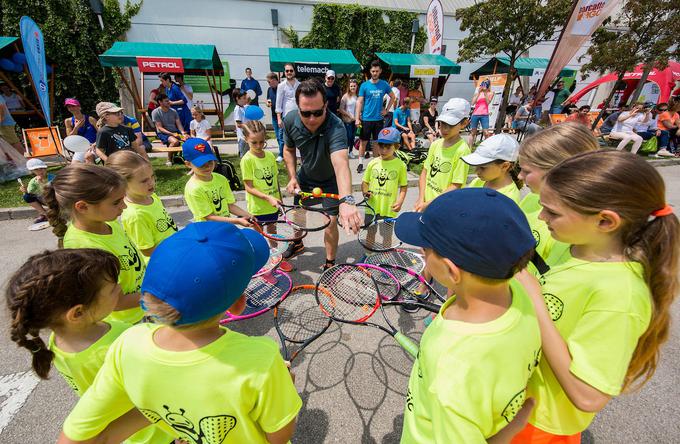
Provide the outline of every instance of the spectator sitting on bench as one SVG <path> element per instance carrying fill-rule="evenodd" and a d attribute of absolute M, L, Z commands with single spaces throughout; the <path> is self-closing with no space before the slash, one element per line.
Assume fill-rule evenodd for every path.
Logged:
<path fill-rule="evenodd" d="M 152 111 L 152 119 L 155 125 L 157 136 L 166 147 L 180 147 L 183 139 L 187 137 L 187 133 L 183 127 L 178 113 L 171 107 L 169 98 L 166 94 L 161 93 L 156 97 L 160 106 Z M 168 151 L 168 160 L 165 164 L 169 167 L 172 163 L 174 153 Z"/>
<path fill-rule="evenodd" d="M 401 105 L 394 111 L 393 118 L 393 125 L 400 133 L 405 146 L 410 152 L 415 146 L 415 133 L 413 132 L 410 114 L 410 106 L 411 100 L 407 97 Z"/>

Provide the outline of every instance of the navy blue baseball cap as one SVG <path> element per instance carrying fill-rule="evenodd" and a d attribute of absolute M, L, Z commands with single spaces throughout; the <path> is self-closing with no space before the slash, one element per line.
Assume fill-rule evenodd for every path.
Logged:
<path fill-rule="evenodd" d="M 409 244 L 432 249 L 441 256 L 447 258 L 464 270 L 483 277 L 495 279 L 507 279 L 512 276 L 513 268 L 522 257 L 535 247 L 535 240 L 526 218 L 516 203 L 497 191 L 486 188 L 466 188 L 445 193 L 433 200 L 423 213 L 403 213 L 398 217 L 395 227 L 395 233 L 400 240 Z"/>
<path fill-rule="evenodd" d="M 377 141 L 378 143 L 391 144 L 400 143 L 401 139 L 401 133 L 394 127 L 387 127 L 382 129 L 379 133 Z"/>
<path fill-rule="evenodd" d="M 268 261 L 270 252 L 268 243 L 263 236 L 251 229 L 240 229 L 231 223 L 207 221 L 193 223 L 162 241 L 156 249 L 149 261 L 141 287 L 142 293 L 149 293 L 176 309 L 182 316 L 174 325 L 183 325 L 201 322 L 227 310 L 242 294 L 253 276 Z"/>
<path fill-rule="evenodd" d="M 182 145 L 182 154 L 184 159 L 196 167 L 200 168 L 209 161 L 218 161 L 210 145 L 206 140 L 199 138 L 188 138 Z"/>

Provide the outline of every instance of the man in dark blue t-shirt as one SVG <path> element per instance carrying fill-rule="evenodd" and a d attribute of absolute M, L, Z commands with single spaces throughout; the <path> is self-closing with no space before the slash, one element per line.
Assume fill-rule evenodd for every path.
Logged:
<path fill-rule="evenodd" d="M 379 61 L 376 60 L 371 63 L 370 69 L 371 79 L 362 83 L 359 90 L 356 108 L 356 122 L 357 127 L 361 127 L 360 140 L 358 174 L 363 171 L 363 162 L 366 146 L 369 140 L 377 140 L 379 132 L 383 128 L 384 122 L 383 118 L 387 112 L 394 104 L 396 97 L 392 91 L 390 86 L 386 81 L 379 79 L 382 69 Z M 383 104 L 383 97 L 388 94 L 390 98 L 384 108 Z M 378 156 L 376 149 L 374 149 L 374 157 Z"/>
<path fill-rule="evenodd" d="M 249 103 L 257 105 L 258 103 L 259 96 L 262 95 L 262 91 L 259 82 L 253 78 L 251 68 L 247 67 L 245 70 L 246 78 L 242 80 L 240 89 L 243 91 L 253 90 L 255 93 L 255 97 Z"/>

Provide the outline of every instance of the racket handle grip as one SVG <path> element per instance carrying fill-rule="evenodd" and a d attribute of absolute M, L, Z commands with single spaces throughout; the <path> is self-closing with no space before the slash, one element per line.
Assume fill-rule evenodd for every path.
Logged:
<path fill-rule="evenodd" d="M 401 345 L 401 347 L 415 358 L 417 358 L 418 353 L 419 349 L 418 345 L 410 339 L 401 333 L 397 332 L 394 337 L 397 342 Z"/>

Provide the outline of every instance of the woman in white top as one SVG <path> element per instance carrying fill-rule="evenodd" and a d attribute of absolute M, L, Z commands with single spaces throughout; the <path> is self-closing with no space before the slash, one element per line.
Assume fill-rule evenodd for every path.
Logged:
<path fill-rule="evenodd" d="M 200 107 L 195 106 L 191 108 L 191 112 L 193 119 L 190 124 L 190 130 L 191 136 L 203 139 L 207 141 L 211 141 L 211 126 L 208 120 L 207 120 L 203 111 Z"/>
<path fill-rule="evenodd" d="M 617 147 L 617 150 L 623 150 L 626 145 L 632 141 L 633 145 L 630 153 L 636 153 L 643 142 L 643 138 L 641 136 L 634 132 L 635 127 L 643 123 L 648 123 L 651 114 L 643 112 L 643 104 L 637 104 L 628 112 L 624 112 L 620 114 L 614 127 L 609 136 L 613 139 L 621 140 Z"/>
<path fill-rule="evenodd" d="M 358 83 L 355 79 L 350 79 L 349 84 L 348 91 L 342 96 L 339 108 L 339 114 L 344 123 L 347 132 L 348 148 L 348 152 L 349 158 L 355 159 L 357 157 L 352 152 L 354 144 L 356 130 L 355 119 L 355 112 L 356 108 Z"/>

